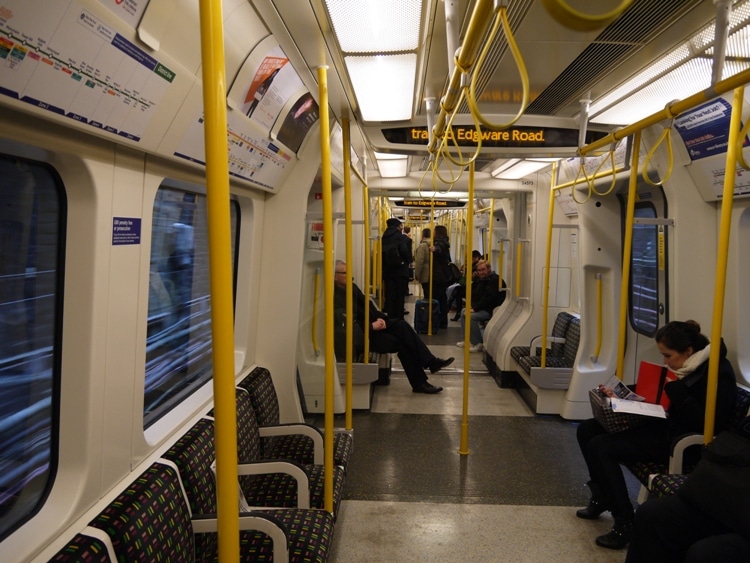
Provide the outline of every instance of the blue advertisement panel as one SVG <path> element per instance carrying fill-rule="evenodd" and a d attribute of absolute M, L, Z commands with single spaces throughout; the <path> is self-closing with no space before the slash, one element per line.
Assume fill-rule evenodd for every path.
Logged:
<path fill-rule="evenodd" d="M 675 118 L 674 127 L 680 135 L 690 156 L 692 161 L 701 159 L 726 152 L 727 148 L 729 127 L 731 114 L 731 104 L 722 98 L 717 98 Z M 748 145 L 747 136 L 744 141 L 743 146 Z"/>

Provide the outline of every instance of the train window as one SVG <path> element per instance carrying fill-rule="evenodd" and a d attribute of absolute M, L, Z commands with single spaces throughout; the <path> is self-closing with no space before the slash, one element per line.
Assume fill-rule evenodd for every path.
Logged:
<path fill-rule="evenodd" d="M 57 455 L 57 420 L 61 356 L 62 284 L 66 207 L 64 192 L 59 176 L 45 164 L 0 154 L 0 413 L 0 541 L 30 518 L 41 508 L 54 479 Z"/>
<path fill-rule="evenodd" d="M 183 399 L 212 378 L 211 330 L 206 196 L 164 184 L 159 188 L 154 202 L 151 252 L 144 402 L 144 428 L 147 428 Z M 232 254 L 236 269 L 238 205 L 234 200 L 231 206 Z"/>
<path fill-rule="evenodd" d="M 635 224 L 633 228 L 633 234 L 630 273 L 630 313 L 631 325 L 635 331 L 648 336 L 654 336 L 658 326 L 658 272 L 658 225 Z M 648 203 L 637 203 L 635 209 L 635 217 L 656 219 L 656 210 L 654 206 Z"/>

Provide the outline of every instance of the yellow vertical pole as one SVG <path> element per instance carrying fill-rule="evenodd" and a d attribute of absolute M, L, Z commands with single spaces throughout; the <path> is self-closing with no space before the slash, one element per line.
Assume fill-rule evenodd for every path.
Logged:
<path fill-rule="evenodd" d="M 323 198 L 324 254 L 325 327 L 325 402 L 324 429 L 324 509 L 333 514 L 333 498 L 334 398 L 334 353 L 333 349 L 334 333 L 333 303 L 334 287 L 333 279 L 334 263 L 332 243 L 334 239 L 333 226 L 330 145 L 330 134 L 327 74 L 327 65 L 317 67 L 319 90 L 321 163 L 321 178 Z"/>
<path fill-rule="evenodd" d="M 217 489 L 217 513 L 219 530 L 218 551 L 221 561 L 239 562 L 239 541 L 236 407 L 234 373 L 233 296 L 230 214 L 226 103 L 226 87 L 222 6 L 219 0 L 200 0 L 200 18 L 206 166 L 212 335 Z"/>
<path fill-rule="evenodd" d="M 716 276 L 709 362 L 704 430 L 704 445 L 712 442 L 715 426 L 715 415 L 718 379 L 718 373 L 725 293 L 726 276 L 735 180 L 735 172 L 737 164 L 737 145 L 744 94 L 744 87 L 738 87 L 734 92 L 732 111 L 730 122 L 721 210 L 720 232 L 717 256 Z"/>
<path fill-rule="evenodd" d="M 492 230 L 494 218 L 494 206 L 495 202 L 494 198 L 491 198 L 490 203 L 490 207 L 488 227 L 488 243 L 486 249 L 488 260 L 491 267 L 492 257 Z M 499 288 L 502 288 L 502 278 L 500 278 L 499 283 Z"/>
<path fill-rule="evenodd" d="M 350 121 L 345 117 L 342 121 L 343 143 L 343 161 L 345 205 L 345 251 L 347 267 L 346 298 L 346 399 L 345 425 L 346 429 L 352 430 L 352 389 L 353 335 L 353 282 L 352 277 L 353 267 L 352 244 L 352 226 L 351 175 Z"/>
<path fill-rule="evenodd" d="M 364 277 L 367 289 L 365 292 L 366 305 L 364 313 L 365 317 L 364 322 L 364 327 L 370 327 L 370 314 L 369 301 L 374 288 L 374 281 L 371 280 L 371 265 L 372 259 L 370 229 L 370 209 L 369 192 L 366 182 L 363 186 L 363 203 L 364 225 L 365 236 L 364 237 L 364 254 L 365 258 L 364 271 Z M 364 330 L 365 338 L 364 363 L 369 363 L 369 348 L 370 344 L 369 337 L 369 330 Z"/>
<path fill-rule="evenodd" d="M 377 273 L 376 281 L 379 285 L 378 300 L 378 305 L 381 310 L 383 309 L 384 301 L 384 285 L 382 267 L 382 234 L 384 230 L 384 226 L 387 219 L 384 213 L 384 201 L 382 196 L 378 198 L 378 234 L 377 251 L 374 267 Z"/>
<path fill-rule="evenodd" d="M 432 335 L 432 327 L 433 319 L 432 310 L 433 288 L 433 267 L 434 263 L 433 252 L 430 252 L 429 259 L 430 272 L 429 287 L 429 292 L 427 297 L 428 303 L 428 335 Z M 431 238 L 431 243 L 434 248 L 435 235 L 434 228 L 434 199 L 432 199 L 430 207 L 430 216 Z M 415 315 L 416 317 L 416 310 Z"/>
<path fill-rule="evenodd" d="M 628 287 L 631 259 L 635 202 L 637 194 L 637 188 L 641 131 L 634 133 L 632 152 L 632 159 L 626 215 L 625 234 L 622 263 L 622 269 L 620 295 L 620 305 L 618 339 L 618 349 L 616 374 L 621 381 L 624 375 L 624 361 L 627 321 Z"/>
<path fill-rule="evenodd" d="M 464 350 L 463 397 L 462 419 L 459 455 L 469 455 L 468 434 L 469 379 L 470 357 L 470 326 L 471 314 L 472 280 L 470 267 L 473 235 L 473 219 L 474 189 L 475 167 L 473 160 L 469 166 L 469 184 L 468 203 L 470 207 L 467 214 L 466 231 L 465 260 L 466 286 L 465 294 L 466 298 L 464 333 Z"/>
<path fill-rule="evenodd" d="M 547 338 L 548 322 L 549 290 L 552 238 L 552 234 L 554 218 L 555 191 L 553 188 L 556 180 L 557 162 L 554 162 L 553 166 L 549 197 L 548 222 L 547 231 L 545 265 L 542 293 L 543 300 L 542 311 L 542 328 L 541 347 L 542 351 L 541 360 L 541 367 L 546 367 Z"/>
<path fill-rule="evenodd" d="M 515 282 L 516 288 L 515 293 L 517 298 L 521 296 L 522 269 L 523 260 L 522 241 L 519 240 L 517 243 L 516 255 L 516 277 Z"/>

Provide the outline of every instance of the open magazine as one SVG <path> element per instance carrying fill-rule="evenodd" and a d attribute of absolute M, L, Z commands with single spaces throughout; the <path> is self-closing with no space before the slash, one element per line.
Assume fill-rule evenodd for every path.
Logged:
<path fill-rule="evenodd" d="M 614 374 L 603 386 L 612 390 L 614 396 L 609 398 L 610 405 L 614 413 L 628 413 L 661 418 L 666 418 L 666 414 L 664 408 L 659 404 L 654 404 L 646 402 L 645 398 L 633 392 Z"/>

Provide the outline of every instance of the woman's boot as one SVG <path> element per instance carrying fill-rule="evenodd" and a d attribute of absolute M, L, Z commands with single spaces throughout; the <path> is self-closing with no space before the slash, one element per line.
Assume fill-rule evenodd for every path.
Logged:
<path fill-rule="evenodd" d="M 614 526 L 608 533 L 596 538 L 596 545 L 610 549 L 624 549 L 632 539 L 633 527 L 633 521 L 634 517 L 632 511 L 625 516 L 614 516 Z"/>
<path fill-rule="evenodd" d="M 577 517 L 585 519 L 597 519 L 601 513 L 609 510 L 603 496 L 600 486 L 596 483 L 590 481 L 586 483 L 591 491 L 591 497 L 587 506 L 587 507 L 580 509 L 575 513 Z"/>

